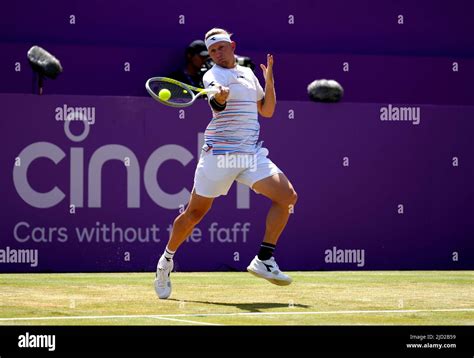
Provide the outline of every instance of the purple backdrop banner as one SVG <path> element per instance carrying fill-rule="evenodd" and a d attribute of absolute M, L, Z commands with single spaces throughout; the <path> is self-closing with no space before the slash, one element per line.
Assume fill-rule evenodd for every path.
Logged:
<path fill-rule="evenodd" d="M 300 197 L 276 251 L 281 267 L 290 270 L 403 269 L 474 269 L 474 162 L 472 136 L 474 129 L 474 107 L 424 105 L 343 103 L 328 105 L 305 102 L 278 102 L 274 119 L 261 119 L 261 136 L 270 152 L 269 156 L 289 177 Z M 0 261 L 0 272 L 43 271 L 152 271 L 165 245 L 170 225 L 187 202 L 204 130 L 210 118 L 208 104 L 202 101 L 183 111 L 165 107 L 146 97 L 40 96 L 17 94 L 0 94 L 3 116 L 0 124 L 4 138 L 0 155 L 2 206 Z M 243 270 L 257 251 L 264 234 L 264 220 L 270 203 L 263 197 L 235 184 L 228 196 L 217 199 L 211 210 L 176 256 L 177 270 Z"/>

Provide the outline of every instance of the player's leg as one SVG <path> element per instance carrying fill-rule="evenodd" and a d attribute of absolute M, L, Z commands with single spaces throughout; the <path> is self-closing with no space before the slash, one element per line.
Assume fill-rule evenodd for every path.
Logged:
<path fill-rule="evenodd" d="M 176 251 L 180 246 L 192 232 L 194 228 L 201 220 L 210 209 L 215 198 L 221 195 L 226 195 L 234 180 L 238 173 L 237 169 L 220 167 L 217 157 L 208 152 L 202 152 L 196 169 L 194 181 L 194 186 L 189 203 L 185 211 L 175 219 L 169 240 L 165 251 L 158 262 L 155 283 L 155 288 L 156 292 L 160 298 L 168 298 L 171 293 L 171 287 L 170 274 L 173 268 L 173 257 Z"/>
<path fill-rule="evenodd" d="M 253 190 L 267 197 L 272 201 L 272 205 L 267 215 L 265 236 L 263 242 L 268 243 L 272 245 L 276 245 L 279 238 L 288 221 L 290 215 L 297 200 L 297 194 L 288 178 L 283 173 L 279 173 L 263 179 L 255 183 L 252 187 Z"/>
<path fill-rule="evenodd" d="M 292 185 L 283 173 L 279 173 L 258 181 L 251 188 L 268 198 L 273 202 L 267 215 L 265 236 L 260 248 L 258 255 L 253 259 L 247 269 L 251 273 L 259 277 L 264 278 L 277 285 L 289 285 L 292 281 L 291 277 L 281 271 L 273 255 L 278 240 L 288 221 L 289 216 L 297 200 L 297 195 Z"/>
<path fill-rule="evenodd" d="M 272 205 L 266 217 L 266 227 L 265 236 L 258 254 L 246 269 L 256 276 L 264 278 L 273 283 L 279 285 L 287 285 L 292 282 L 291 278 L 287 275 L 281 272 L 273 256 L 273 252 L 280 236 L 288 221 L 290 213 L 297 200 L 297 195 L 292 185 L 280 169 L 267 157 L 269 151 L 265 148 L 261 148 L 257 154 L 257 161 L 256 165 L 242 173 L 237 179 L 240 182 L 251 187 L 254 191 L 267 197 L 272 201 Z"/>
<path fill-rule="evenodd" d="M 160 299 L 165 299 L 170 296 L 172 287 L 171 286 L 170 275 L 174 265 L 173 260 L 174 253 L 192 232 L 194 228 L 211 208 L 214 198 L 209 198 L 196 194 L 193 189 L 189 203 L 185 211 L 178 216 L 174 221 L 170 237 L 164 253 L 160 258 L 157 265 L 155 284 L 155 291 Z"/>
<path fill-rule="evenodd" d="M 192 232 L 194 228 L 202 219 L 209 210 L 211 208 L 214 198 L 210 198 L 198 195 L 194 190 L 193 192 L 188 205 L 184 212 L 182 213 L 175 219 L 167 247 L 170 251 L 175 252 L 179 247 Z"/>

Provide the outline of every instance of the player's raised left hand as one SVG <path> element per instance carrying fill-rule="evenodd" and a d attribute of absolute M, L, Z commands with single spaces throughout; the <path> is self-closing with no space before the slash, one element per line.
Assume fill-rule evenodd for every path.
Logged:
<path fill-rule="evenodd" d="M 261 69 L 262 69 L 265 80 L 267 82 L 271 81 L 273 83 L 274 78 L 273 77 L 273 64 L 274 62 L 273 55 L 269 54 L 267 54 L 267 66 L 263 65 L 265 64 L 260 64 Z"/>

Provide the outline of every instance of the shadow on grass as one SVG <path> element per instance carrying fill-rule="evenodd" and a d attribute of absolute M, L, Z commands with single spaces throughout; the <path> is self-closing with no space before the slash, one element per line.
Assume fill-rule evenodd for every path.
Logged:
<path fill-rule="evenodd" d="M 312 306 L 301 304 L 279 303 L 260 302 L 252 303 L 240 303 L 222 302 L 202 301 L 186 300 L 168 299 L 168 301 L 172 301 L 188 303 L 195 303 L 228 307 L 234 307 L 247 312 L 261 312 L 262 309 L 283 308 L 308 308 Z"/>

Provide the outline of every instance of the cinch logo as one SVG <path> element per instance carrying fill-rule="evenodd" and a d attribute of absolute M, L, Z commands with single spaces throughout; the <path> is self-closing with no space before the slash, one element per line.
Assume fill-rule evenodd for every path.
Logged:
<path fill-rule="evenodd" d="M 137 158 L 133 151 L 127 147 L 119 144 L 109 144 L 96 149 L 91 156 L 87 166 L 84 162 L 84 148 L 71 146 L 69 154 L 70 167 L 69 171 L 70 179 L 69 198 L 71 207 L 78 208 L 84 207 L 84 178 L 87 174 L 88 194 L 88 208 L 101 208 L 102 169 L 105 163 L 111 160 L 118 160 L 123 162 L 127 179 L 126 195 L 127 195 L 127 208 L 140 208 L 141 169 Z M 29 145 L 22 150 L 17 157 L 13 169 L 13 179 L 15 188 L 20 197 L 31 206 L 38 208 L 51 208 L 62 202 L 66 196 L 64 192 L 55 185 L 49 192 L 37 192 L 28 181 L 28 169 L 31 163 L 40 158 L 46 158 L 57 164 L 66 157 L 66 153 L 57 145 L 47 142 L 37 142 Z M 157 173 L 161 165 L 168 160 L 176 160 L 184 166 L 188 165 L 194 157 L 189 150 L 182 146 L 173 144 L 166 144 L 154 150 L 146 161 L 143 172 L 143 180 L 146 191 L 151 199 L 159 206 L 166 209 L 177 209 L 188 203 L 190 192 L 187 188 L 183 188 L 177 193 L 167 193 L 160 186 L 157 180 Z M 238 183 L 237 194 L 237 209 L 250 209 L 250 192 L 248 187 Z M 66 136 L 73 142 L 81 142 L 89 135 L 90 126 L 88 121 L 83 121 L 84 131 L 79 135 L 75 135 L 69 130 L 70 121 L 64 121 L 64 128 Z M 204 140 L 203 133 L 198 133 L 198 140 L 201 144 L 198 148 L 202 147 Z"/>

